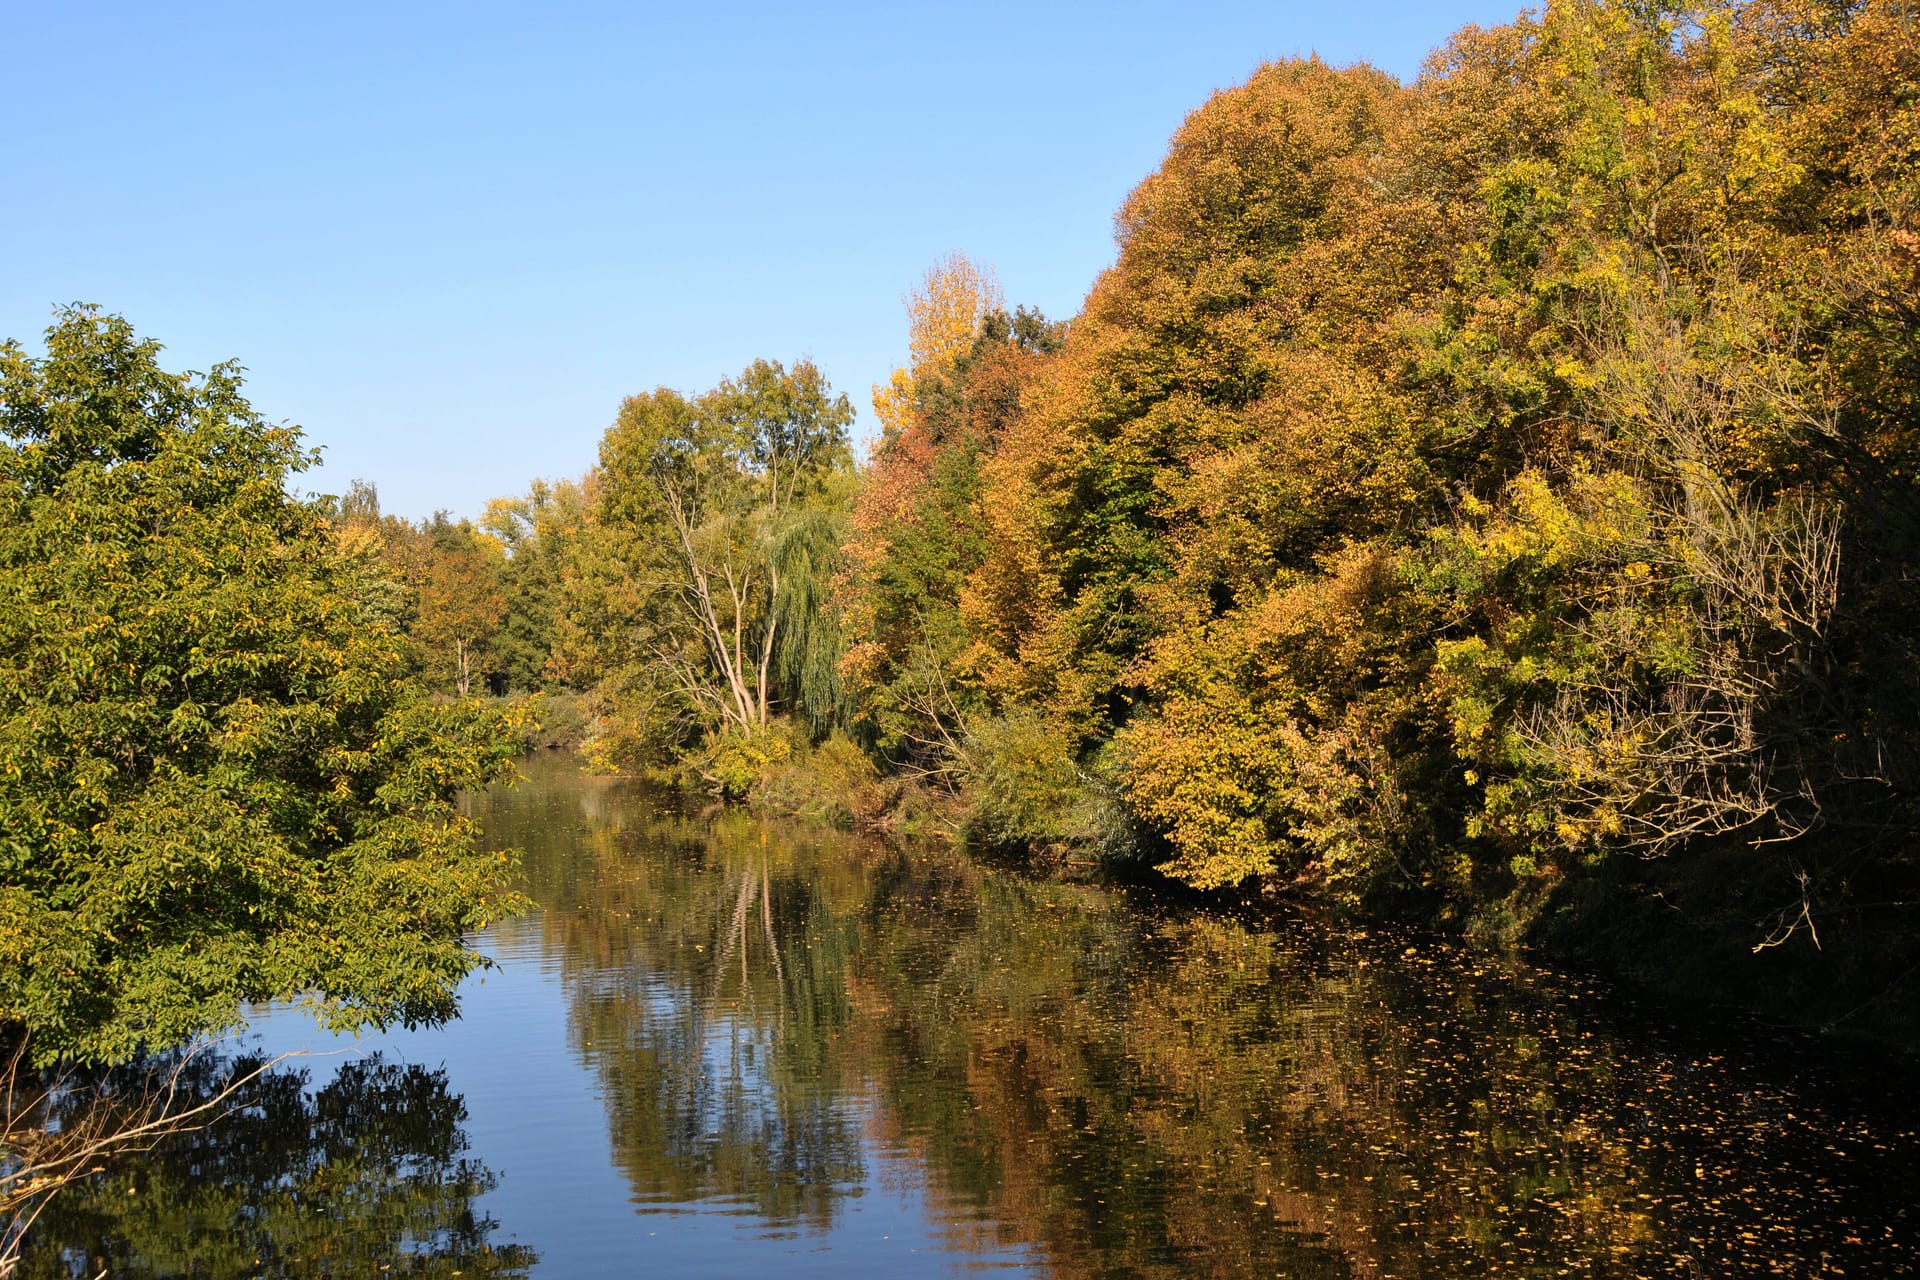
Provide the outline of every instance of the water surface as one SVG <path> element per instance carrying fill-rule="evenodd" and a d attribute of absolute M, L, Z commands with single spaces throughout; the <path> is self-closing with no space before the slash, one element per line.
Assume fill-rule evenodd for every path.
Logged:
<path fill-rule="evenodd" d="M 580 776 L 565 759 L 530 760 L 527 782 L 476 801 L 491 840 L 525 850 L 525 887 L 540 909 L 481 938 L 498 967 L 465 987 L 462 1020 L 443 1028 L 331 1042 L 287 1010 L 267 1015 L 241 1051 L 334 1053 L 278 1068 L 241 1113 L 71 1192 L 41 1221 L 24 1275 L 807 1276 L 947 1275 L 1313 1277 L 1899 1275 L 1915 1270 L 1920 1141 L 1901 1068 L 1798 1045 L 1723 1021 L 1682 1028 L 1590 983 L 1418 935 L 1369 933 L 1303 919 L 1156 908 L 1108 888 L 1034 881 L 939 849 L 904 850 L 811 826 L 673 812 L 643 788 Z"/>

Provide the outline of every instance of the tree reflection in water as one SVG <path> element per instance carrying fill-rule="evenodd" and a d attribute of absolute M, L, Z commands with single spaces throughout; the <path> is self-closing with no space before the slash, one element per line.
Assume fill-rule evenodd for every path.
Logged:
<path fill-rule="evenodd" d="M 593 781 L 557 761 L 537 764 L 529 784 L 479 801 L 493 840 L 525 849 L 526 888 L 543 910 L 497 927 L 489 941 L 517 976 L 520 1004 L 490 1004 L 499 987 L 468 991 L 468 1043 L 515 1064 L 487 1096 L 519 1117 L 513 1231 L 557 1257 L 587 1234 L 605 1275 L 645 1266 L 841 1276 L 861 1266 L 1024 1265 L 1051 1275 L 1385 1277 L 1912 1274 L 1920 1143 L 1900 1079 L 1839 1088 L 1830 1044 L 1811 1054 L 1721 1023 L 1684 1036 L 1587 983 L 1448 942 L 1303 918 L 1170 909 L 1094 886 L 1029 879 L 942 849 L 904 850 L 814 827 L 660 810 L 645 789 Z M 252 1109 L 74 1195 L 58 1230 L 99 1264 L 46 1252 L 30 1261 L 31 1275 L 248 1275 L 352 1274 L 519 1275 L 534 1261 L 526 1249 L 486 1248 L 492 1226 L 472 1205 L 493 1177 L 466 1148 L 462 1105 L 441 1076 L 371 1059 L 309 1095 L 300 1077 L 274 1076 Z M 609 1159 L 605 1202 L 522 1195 L 547 1169 Z M 891 1226 L 947 1255 L 878 1258 L 875 1238 Z M 567 1020 L 544 1040 L 525 1029 L 559 1003 Z M 606 1118 L 606 1156 L 581 1145 Z"/>
<path fill-rule="evenodd" d="M 850 867 L 845 885 L 818 877 L 823 851 L 803 838 L 770 839 L 768 830 L 738 814 L 709 822 L 674 820 L 630 831 L 650 852 L 635 858 L 610 831 L 590 865 L 529 859 L 531 878 L 554 904 L 540 921 L 542 944 L 558 958 L 568 1003 L 570 1038 L 598 1077 L 608 1111 L 613 1152 L 638 1202 L 663 1206 L 701 1200 L 730 1201 L 774 1224 L 824 1226 L 838 1197 L 861 1190 L 865 1178 L 859 1109 L 838 1070 L 837 1037 L 851 1017 L 846 958 L 860 935 L 841 914 L 859 884 Z"/>
<path fill-rule="evenodd" d="M 651 811 L 644 793 L 612 791 L 566 841 L 529 849 L 530 892 L 550 910 L 532 928 L 563 973 L 573 1041 L 603 1087 L 616 1159 L 643 1205 L 728 1201 L 775 1226 L 823 1228 L 870 1176 L 875 1152 L 915 1160 L 953 1247 L 1028 1245 L 1053 1274 L 1396 1276 L 1802 1273 L 1830 1264 L 1893 1275 L 1911 1268 L 1920 1139 L 1886 1098 L 1857 1105 L 1830 1093 L 1801 1060 L 1726 1027 L 1717 1053 L 1694 1051 L 1581 982 L 1441 941 L 1374 936 L 1312 921 L 1142 909 L 1114 891 L 1026 880 L 936 849 L 907 852 L 805 826 Z"/>
<path fill-rule="evenodd" d="M 495 1174 L 467 1154 L 463 1101 L 447 1090 L 445 1072 L 387 1062 L 377 1054 L 341 1065 L 326 1086 L 310 1091 L 308 1069 L 275 1068 L 247 1087 L 235 1110 L 208 1127 L 173 1138 L 144 1160 L 126 1162 L 61 1194 L 36 1226 L 20 1277 L 305 1276 L 515 1277 L 527 1275 L 536 1255 L 524 1245 L 491 1245 L 494 1221 L 475 1212 L 472 1201 L 495 1184 Z M 207 1053 L 183 1077 L 188 1088 L 211 1096 L 236 1064 Z"/>

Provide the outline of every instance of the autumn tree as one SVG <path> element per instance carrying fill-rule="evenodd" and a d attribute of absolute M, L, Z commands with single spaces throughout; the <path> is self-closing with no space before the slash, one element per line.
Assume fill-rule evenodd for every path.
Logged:
<path fill-rule="evenodd" d="M 1194 111 L 1117 220 L 1119 250 L 1055 355 L 1034 367 L 965 477 L 949 407 L 970 397 L 972 354 L 900 376 L 876 405 L 887 424 L 855 519 L 847 674 L 875 736 L 910 769 L 925 765 L 898 745 L 942 730 L 910 704 L 973 705 L 991 726 L 971 792 L 1041 844 L 1064 837 L 1038 819 L 1116 787 L 1170 876 L 1207 888 L 1261 879 L 1358 905 L 1406 894 L 1501 930 L 1524 930 L 1605 884 L 1687 907 L 1760 945 L 1903 902 L 1911 882 L 1916 708 L 1914 434 L 1914 138 L 1920 45 L 1905 5 L 1762 2 L 1640 8 L 1568 1 L 1505 26 L 1461 31 L 1410 85 L 1308 59 L 1272 64 Z"/>
<path fill-rule="evenodd" d="M 1022 308 L 1013 315 L 997 310 L 980 315 L 964 349 L 938 348 L 916 337 L 915 351 L 927 350 L 910 379 L 895 385 L 909 397 L 894 407 L 902 416 L 876 441 L 853 512 L 842 589 L 837 595 L 848 647 L 842 662 L 857 723 L 880 751 L 898 763 L 929 770 L 947 764 L 963 728 L 963 712 L 985 710 L 962 657 L 972 644 L 959 609 L 967 581 L 983 560 L 980 472 L 1021 410 L 1021 397 L 1059 344 L 1062 327 Z M 939 316 L 928 313 L 938 272 L 912 301 L 912 330 L 931 329 Z"/>
<path fill-rule="evenodd" d="M 910 433 L 919 382 L 944 375 L 971 347 L 982 323 L 991 313 L 1004 309 L 1004 300 L 995 274 L 956 251 L 938 259 L 904 300 L 909 320 L 909 363 L 893 370 L 886 384 L 873 386 L 872 401 L 884 441 Z"/>
<path fill-rule="evenodd" d="M 349 593 L 367 614 L 392 629 L 406 635 L 418 616 L 418 597 L 407 581 L 405 567 L 396 560 L 395 547 L 411 541 L 413 531 L 405 522 L 383 514 L 376 485 L 356 478 L 347 492 L 331 502 L 327 514 Z"/>
<path fill-rule="evenodd" d="M 346 495 L 332 502 L 330 516 L 339 549 L 356 567 L 357 589 L 364 603 L 399 626 L 409 638 L 420 673 L 436 688 L 465 698 L 481 683 L 490 685 L 505 676 L 506 660 L 496 648 L 509 615 L 509 534 L 526 543 L 510 517 L 489 510 L 500 529 L 451 518 L 444 510 L 417 524 L 382 512 L 376 486 L 356 479 Z"/>
<path fill-rule="evenodd" d="M 419 601 L 411 636 L 420 649 L 427 678 L 465 698 L 473 690 L 476 680 L 486 680 L 498 663 L 492 647 L 508 611 L 505 584 L 507 561 L 501 542 L 466 520 L 453 521 L 442 511 L 421 526 L 406 549 L 407 567 Z"/>

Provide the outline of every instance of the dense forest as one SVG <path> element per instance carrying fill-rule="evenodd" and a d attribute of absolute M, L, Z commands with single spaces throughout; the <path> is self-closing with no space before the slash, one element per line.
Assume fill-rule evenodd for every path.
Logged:
<path fill-rule="evenodd" d="M 517 906 L 454 813 L 456 792 L 498 775 L 514 734 L 578 746 L 597 769 L 658 774 L 715 797 L 959 837 L 1058 867 L 1107 867 L 1185 891 L 1261 891 L 1349 911 L 1402 913 L 1643 969 L 1685 966 L 1703 990 L 1789 983 L 1830 1023 L 1899 1023 L 1911 1005 L 1920 822 L 1920 429 L 1920 15 L 1909 0 L 1767 0 L 1687 6 L 1564 2 L 1500 28 L 1462 30 L 1406 86 L 1371 68 L 1279 61 L 1196 109 L 1116 216 L 1117 258 L 1068 320 L 1006 305 L 991 270 L 952 254 L 908 294 L 908 359 L 872 396 L 879 434 L 860 458 L 850 403 L 811 362 L 756 361 L 709 391 L 651 390 L 621 403 L 592 472 L 495 501 L 477 521 L 386 516 L 371 484 L 320 500 L 289 492 L 310 456 L 241 401 L 235 374 L 167 375 L 123 321 L 86 308 L 63 314 L 42 361 L 5 347 L 0 636 L 8 665 L 0 801 L 11 852 L 0 894 L 0 1020 L 40 1028 L 42 1053 L 112 1059 L 234 1019 L 246 1000 L 312 990 L 340 1026 L 434 1017 L 474 960 L 459 941 L 475 923 Z M 167 817 L 186 813 L 219 847 L 187 849 Z M 346 919 L 379 899 L 388 943 Z"/>
<path fill-rule="evenodd" d="M 1061 863 L 1140 866 L 1196 890 L 1257 887 L 1358 910 L 1411 910 L 1479 932 L 1664 967 L 1683 939 L 1701 984 L 1805 981 L 1871 1021 L 1911 974 L 1920 722 L 1919 438 L 1920 40 L 1911 3 L 1770 2 L 1686 7 L 1564 3 L 1500 28 L 1462 30 L 1409 86 L 1368 68 L 1277 62 L 1197 109 L 1115 219 L 1119 254 L 1070 321 L 1006 307 L 990 269 L 950 255 L 908 296 L 909 360 L 872 396 L 880 432 L 863 464 L 848 446 L 849 407 L 811 364 L 764 363 L 691 398 L 663 388 L 625 401 L 590 475 L 496 502 L 478 524 L 384 520 L 370 491 L 339 505 L 340 538 L 386 565 L 428 670 L 446 692 L 543 690 L 550 733 L 579 738 L 600 768 L 662 772 L 715 794 L 879 824 L 934 826 Z"/>

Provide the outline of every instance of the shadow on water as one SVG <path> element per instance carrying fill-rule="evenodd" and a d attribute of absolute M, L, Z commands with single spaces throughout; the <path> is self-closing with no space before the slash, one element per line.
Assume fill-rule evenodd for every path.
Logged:
<path fill-rule="evenodd" d="M 604 1161 L 623 1193 L 605 1216 L 554 1203 L 503 1220 L 536 1248 L 599 1233 L 612 1250 L 731 1222 L 692 1253 L 700 1269 L 830 1275 L 995 1265 L 1055 1276 L 1899 1275 L 1914 1271 L 1920 1144 L 1900 1079 L 1830 1079 L 1827 1060 L 1731 1026 L 1672 1029 L 1595 985 L 1452 944 L 1302 920 L 1144 909 L 1108 889 L 1031 880 L 936 849 L 904 850 L 814 827 L 676 811 L 642 788 L 581 778 L 562 761 L 538 760 L 524 786 L 479 801 L 492 840 L 524 849 L 526 887 L 542 910 L 492 930 L 487 943 L 510 969 L 538 969 L 541 1000 L 566 1011 L 550 1042 L 525 1034 L 485 986 L 465 998 L 501 1055 L 541 1065 L 543 1089 L 575 1089 L 604 1118 L 605 1149 L 563 1158 Z M 460 1139 L 459 1101 L 433 1072 L 416 1079 L 376 1061 L 328 1107 L 296 1086 L 280 1103 L 285 1126 L 248 1115 L 92 1187 L 67 1208 L 59 1238 L 110 1242 L 113 1258 L 186 1258 L 187 1222 L 234 1223 L 235 1247 L 284 1257 L 407 1234 L 432 1243 L 419 1266 L 483 1251 L 490 1222 L 467 1200 L 492 1184 Z M 927 1251 L 881 1263 L 856 1225 L 890 1196 Z M 464 1274 L 513 1274 L 533 1258 L 499 1249 Z M 225 1274 L 224 1265 L 151 1264 L 117 1274 Z M 332 1227 L 301 1216 L 322 1195 L 346 1210 Z"/>

